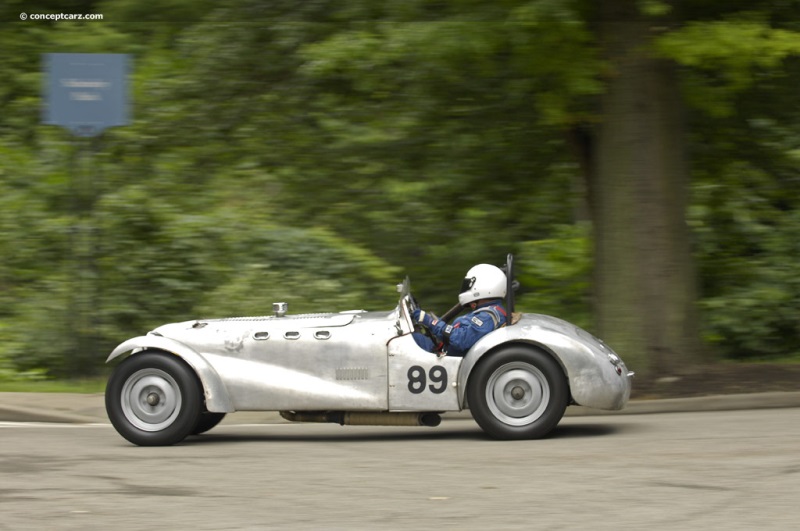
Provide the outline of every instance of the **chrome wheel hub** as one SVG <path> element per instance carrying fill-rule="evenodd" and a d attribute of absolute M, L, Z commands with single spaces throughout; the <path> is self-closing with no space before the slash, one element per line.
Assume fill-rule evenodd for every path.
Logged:
<path fill-rule="evenodd" d="M 522 362 L 512 362 L 499 367 L 488 379 L 485 393 L 488 408 L 499 421 L 512 426 L 524 426 L 536 421 L 545 411 L 550 400 L 551 391 L 550 386 L 544 374 L 536 367 L 530 364 Z"/>
<path fill-rule="evenodd" d="M 121 392 L 121 408 L 126 419 L 135 427 L 144 431 L 160 431 L 171 425 L 177 418 L 181 410 L 182 398 L 179 386 L 173 377 L 160 369 L 148 368 L 137 371 L 126 380 Z"/>

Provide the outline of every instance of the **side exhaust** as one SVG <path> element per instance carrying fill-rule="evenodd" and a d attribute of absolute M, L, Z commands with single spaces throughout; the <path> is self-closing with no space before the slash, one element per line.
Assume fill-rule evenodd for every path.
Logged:
<path fill-rule="evenodd" d="M 437 427 L 441 422 L 441 416 L 437 413 L 427 412 L 423 413 L 353 412 L 306 412 L 280 411 L 281 417 L 289 421 L 296 422 L 335 423 L 342 425 L 385 426 L 420 426 Z"/>

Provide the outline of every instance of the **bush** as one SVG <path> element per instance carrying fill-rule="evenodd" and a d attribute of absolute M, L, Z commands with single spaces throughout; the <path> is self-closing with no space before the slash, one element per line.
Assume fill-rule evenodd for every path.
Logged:
<path fill-rule="evenodd" d="M 570 321 L 582 327 L 588 328 L 591 324 L 590 289 L 591 253 L 591 244 L 588 226 L 580 224 L 556 226 L 552 238 L 526 242 L 522 244 L 516 258 L 517 279 L 521 282 L 521 288 L 517 296 L 517 311 L 522 311 L 548 314 Z"/>

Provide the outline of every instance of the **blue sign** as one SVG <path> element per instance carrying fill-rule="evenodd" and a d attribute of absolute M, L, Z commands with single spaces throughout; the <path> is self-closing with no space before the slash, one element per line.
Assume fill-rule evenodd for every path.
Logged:
<path fill-rule="evenodd" d="M 107 128 L 127 124 L 129 119 L 128 89 L 127 78 L 129 66 L 128 54 L 67 54 L 44 54 L 46 104 L 43 115 L 43 123 L 62 126 L 71 130 L 75 136 L 95 136 L 100 134 Z"/>

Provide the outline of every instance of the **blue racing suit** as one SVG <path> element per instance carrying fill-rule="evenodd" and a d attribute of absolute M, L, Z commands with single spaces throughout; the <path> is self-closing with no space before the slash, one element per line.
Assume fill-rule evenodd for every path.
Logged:
<path fill-rule="evenodd" d="M 507 321 L 507 314 L 500 299 L 483 303 L 467 315 L 458 318 L 450 325 L 420 310 L 415 310 L 412 315 L 413 319 L 429 329 L 444 349 L 448 355 L 463 357 L 472 346 L 481 338 L 490 332 L 505 325 Z M 436 352 L 439 347 L 427 336 L 416 331 L 413 335 L 415 340 L 420 347 L 430 352 Z"/>

